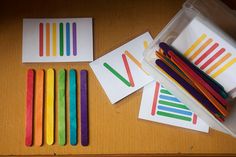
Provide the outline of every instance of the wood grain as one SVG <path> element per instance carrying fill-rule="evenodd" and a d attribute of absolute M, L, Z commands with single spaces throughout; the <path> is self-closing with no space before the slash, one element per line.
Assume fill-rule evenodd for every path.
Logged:
<path fill-rule="evenodd" d="M 47 155 L 60 154 L 162 154 L 166 153 L 173 154 L 191 154 L 208 153 L 212 154 L 219 153 L 225 153 L 229 154 L 236 153 L 236 140 L 230 136 L 211 129 L 208 134 L 141 120 L 137 119 L 141 99 L 142 89 L 136 92 L 120 102 L 116 105 L 112 106 L 92 71 L 87 63 L 59 63 L 37 64 L 22 64 L 21 60 L 22 56 L 22 19 L 28 17 L 94 17 L 94 59 L 98 58 L 117 47 L 123 44 L 146 31 L 150 31 L 154 38 L 176 13 L 180 10 L 183 0 L 95 0 L 45 0 L 37 1 L 23 0 L 19 1 L 15 0 L 1 1 L 0 8 L 1 11 L 0 16 L 0 71 L 1 75 L 0 80 L 0 98 L 1 102 L 0 109 L 0 154 L 5 155 L 22 155 L 43 154 Z M 27 69 L 31 68 L 38 69 L 47 69 L 51 67 L 55 69 L 55 76 L 57 76 L 59 69 L 63 68 L 68 71 L 71 67 L 77 70 L 87 69 L 89 73 L 88 87 L 89 89 L 89 113 L 90 143 L 88 147 L 83 147 L 79 144 L 73 147 L 67 142 L 65 146 L 59 146 L 57 138 L 54 145 L 48 146 L 45 142 L 45 136 L 42 147 L 34 146 L 29 148 L 25 146 L 24 141 L 25 99 L 26 75 Z M 67 140 L 69 138 L 68 113 L 67 116 Z M 69 111 L 67 98 L 67 112 Z M 57 123 L 55 123 L 55 130 L 57 130 Z M 55 132 L 55 137 L 58 137 L 57 132 Z M 55 98 L 55 104 L 57 104 L 57 98 Z M 55 105 L 55 111 L 57 111 L 57 105 Z M 78 99 L 80 93 L 77 93 Z"/>

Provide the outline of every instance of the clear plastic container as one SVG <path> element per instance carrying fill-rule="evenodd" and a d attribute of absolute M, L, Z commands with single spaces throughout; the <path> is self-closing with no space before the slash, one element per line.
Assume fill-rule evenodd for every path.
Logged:
<path fill-rule="evenodd" d="M 163 73 L 157 69 L 155 62 L 156 58 L 155 51 L 159 49 L 159 42 L 165 42 L 170 45 L 172 44 L 185 28 L 189 25 L 192 20 L 197 18 L 204 22 L 207 25 L 223 39 L 232 46 L 236 48 L 236 44 L 233 38 L 236 38 L 236 20 L 235 13 L 223 3 L 221 1 L 213 0 L 189 0 L 184 3 L 182 8 L 173 18 L 166 26 L 157 36 L 154 40 L 144 52 L 143 68 L 149 72 L 153 77 L 156 80 L 161 83 L 169 90 L 177 96 L 183 103 L 188 105 L 191 110 L 193 111 L 213 128 L 220 131 L 231 135 L 236 137 L 236 101 L 230 98 L 228 102 L 232 103 L 232 109 L 227 117 L 223 123 L 220 122 L 212 115 L 196 100 L 187 92 L 183 89 L 179 87 L 176 83 L 172 81 Z M 234 53 L 236 56 L 236 52 L 231 52 Z"/>

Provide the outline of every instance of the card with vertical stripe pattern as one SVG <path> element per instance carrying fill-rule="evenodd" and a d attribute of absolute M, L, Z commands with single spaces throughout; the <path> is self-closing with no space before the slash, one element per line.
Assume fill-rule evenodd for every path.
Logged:
<path fill-rule="evenodd" d="M 209 128 L 209 126 L 194 113 L 184 104 L 169 91 L 160 84 L 157 82 L 153 82 L 144 87 L 143 92 L 141 104 L 140 108 L 139 117 L 141 119 L 167 124 L 184 128 L 200 131 L 204 132 L 208 132 Z"/>
<path fill-rule="evenodd" d="M 223 34 L 221 30 L 217 28 L 212 24 L 203 20 L 197 17 L 192 20 L 174 41 L 171 45 L 177 50 L 181 53 L 200 69 L 203 71 L 222 85 L 227 93 L 234 98 L 236 97 L 236 81 L 235 77 L 236 73 L 236 54 L 234 41 L 225 34 Z"/>
<path fill-rule="evenodd" d="M 22 61 L 23 63 L 46 62 L 84 62 L 93 60 L 93 43 L 92 22 L 92 18 L 52 18 L 48 19 L 42 18 L 43 19 L 39 18 L 35 19 L 23 19 L 23 52 Z"/>

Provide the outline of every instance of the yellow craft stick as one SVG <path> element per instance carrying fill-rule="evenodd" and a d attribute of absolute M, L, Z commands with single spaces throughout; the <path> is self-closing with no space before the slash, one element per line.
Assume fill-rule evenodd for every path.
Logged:
<path fill-rule="evenodd" d="M 200 43 L 208 36 L 206 34 L 202 34 L 192 45 L 191 47 L 184 52 L 184 56 L 188 56 Z"/>
<path fill-rule="evenodd" d="M 210 76 L 213 78 L 217 77 L 219 75 L 226 70 L 231 66 L 236 63 L 236 58 L 233 59 L 229 62 L 226 64 L 212 75 Z"/>
<path fill-rule="evenodd" d="M 50 69 L 47 70 L 46 75 L 46 142 L 48 145 L 52 145 L 54 141 L 54 70 L 50 68 Z"/>
<path fill-rule="evenodd" d="M 126 55 L 140 68 L 145 74 L 150 75 L 142 68 L 142 64 L 132 55 L 126 50 L 124 53 Z"/>

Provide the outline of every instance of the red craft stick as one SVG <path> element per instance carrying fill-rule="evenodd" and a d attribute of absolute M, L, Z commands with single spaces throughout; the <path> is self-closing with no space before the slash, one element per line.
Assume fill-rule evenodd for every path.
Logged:
<path fill-rule="evenodd" d="M 33 108 L 34 92 L 34 71 L 33 69 L 29 69 L 27 73 L 27 82 L 26 103 L 26 127 L 25 145 L 27 146 L 31 146 L 32 144 L 33 138 L 32 133 L 33 135 Z"/>

